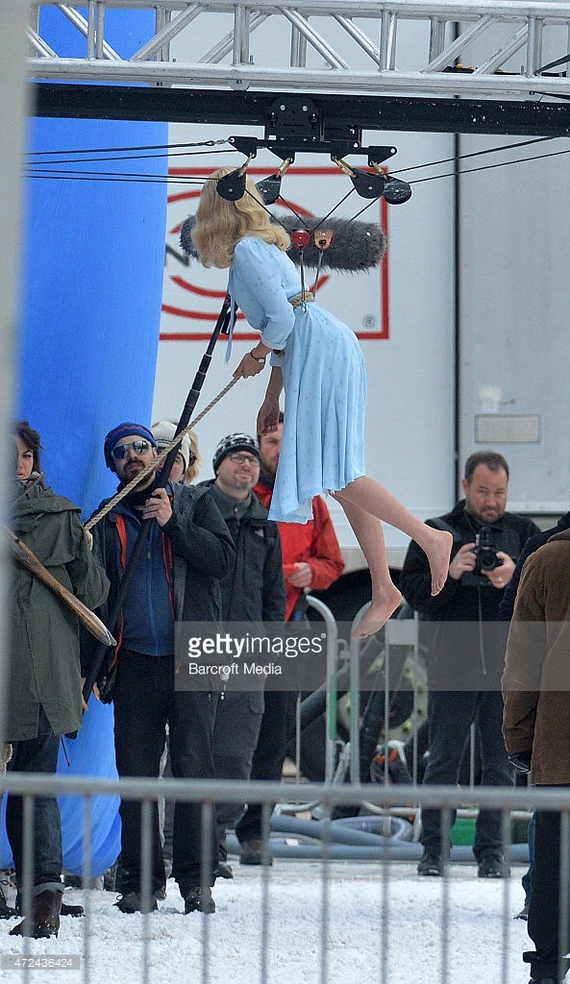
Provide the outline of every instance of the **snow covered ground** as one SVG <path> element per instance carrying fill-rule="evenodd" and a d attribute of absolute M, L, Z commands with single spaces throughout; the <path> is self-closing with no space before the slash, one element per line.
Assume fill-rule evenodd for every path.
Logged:
<path fill-rule="evenodd" d="M 217 912 L 210 916 L 183 914 L 183 902 L 172 879 L 158 913 L 123 915 L 114 906 L 115 894 L 99 890 L 66 892 L 66 901 L 82 901 L 87 907 L 87 918 L 63 918 L 59 938 L 30 942 L 7 935 L 14 921 L 0 922 L 0 955 L 2 966 L 22 955 L 46 957 L 73 955 L 80 957 L 80 969 L 32 969 L 0 969 L 0 980 L 16 984 L 24 980 L 48 982 L 52 972 L 66 984 L 111 984 L 193 982 L 212 984 L 343 984 L 374 982 L 391 984 L 527 984 L 529 974 L 520 954 L 530 948 L 525 922 L 513 918 L 524 902 L 520 879 L 526 867 L 515 864 L 510 880 L 478 880 L 475 864 L 452 864 L 447 879 L 420 878 L 412 861 L 394 863 L 331 861 L 326 870 L 322 862 L 276 858 L 272 869 L 247 868 L 234 863 L 234 880 L 218 880 L 214 890 Z"/>

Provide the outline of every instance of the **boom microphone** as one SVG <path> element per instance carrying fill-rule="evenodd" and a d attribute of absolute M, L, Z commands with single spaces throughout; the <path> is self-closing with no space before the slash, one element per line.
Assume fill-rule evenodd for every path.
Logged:
<path fill-rule="evenodd" d="M 310 242 L 301 252 L 293 246 L 286 252 L 296 265 L 300 265 L 302 255 L 304 267 L 335 270 L 354 273 L 368 270 L 379 265 L 386 250 L 386 237 L 378 225 L 354 220 L 333 218 L 301 220 L 295 215 L 286 214 L 271 217 L 273 221 L 282 226 L 290 234 L 301 227 L 310 231 Z M 192 230 L 195 224 L 195 216 L 189 216 L 182 225 L 180 236 L 180 244 L 185 254 L 195 259 L 198 258 L 191 236 Z M 325 249 L 319 249 L 315 243 L 316 233 L 323 229 L 332 232 L 330 243 Z"/>
<path fill-rule="evenodd" d="M 311 233 L 310 241 L 303 251 L 303 261 L 305 266 L 314 268 L 319 267 L 346 272 L 355 272 L 364 271 L 379 265 L 386 250 L 386 238 L 380 227 L 373 223 L 365 223 L 354 220 L 329 218 L 323 220 L 312 218 L 304 225 Z M 301 225 L 296 215 L 279 215 L 277 220 L 290 234 Z M 323 228 L 332 232 L 332 238 L 329 246 L 323 252 L 315 243 L 315 234 Z M 300 252 L 293 247 L 286 252 L 296 264 L 300 264 Z"/>

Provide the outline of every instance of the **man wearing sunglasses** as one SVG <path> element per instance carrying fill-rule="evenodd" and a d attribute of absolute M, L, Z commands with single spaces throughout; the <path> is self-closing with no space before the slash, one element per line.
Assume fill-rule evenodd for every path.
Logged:
<path fill-rule="evenodd" d="M 119 640 L 114 657 L 116 661 L 114 700 L 116 762 L 119 776 L 158 777 L 168 724 L 172 772 L 176 778 L 213 778 L 212 736 L 216 697 L 208 691 L 174 691 L 175 665 L 174 652 L 175 620 L 202 622 L 217 620 L 221 614 L 219 581 L 231 570 L 234 552 L 232 537 L 211 496 L 206 491 L 174 482 L 156 489 L 153 469 L 93 527 L 94 555 L 105 569 L 111 583 L 108 606 L 113 610 L 121 581 L 143 522 L 151 519 L 144 548 L 135 566 L 115 634 Z M 141 803 L 124 799 L 120 807 L 122 827 L 117 889 L 121 894 L 116 906 L 125 913 L 157 909 L 157 897 L 163 893 L 165 878 L 157 808 L 154 802 L 151 823 L 151 899 L 142 898 L 141 873 Z M 216 844 L 214 830 L 202 830 L 200 804 L 176 802 L 174 817 L 172 872 L 185 902 L 185 911 L 215 912 L 211 891 L 217 858 L 212 858 L 207 879 L 202 878 L 202 845 Z M 157 458 L 157 444 L 152 432 L 143 425 L 126 421 L 110 431 L 104 442 L 105 463 L 118 477 L 120 491 Z"/>

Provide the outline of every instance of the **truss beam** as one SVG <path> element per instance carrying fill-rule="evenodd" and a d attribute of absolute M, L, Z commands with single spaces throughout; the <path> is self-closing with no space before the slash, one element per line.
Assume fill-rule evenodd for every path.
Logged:
<path fill-rule="evenodd" d="M 522 101 L 447 99 L 427 99 L 322 94 L 311 98 L 319 113 L 320 135 L 326 140 L 330 134 L 354 130 L 484 133 L 567 137 L 570 133 L 570 104 Z M 77 85 L 41 83 L 35 85 L 35 115 L 56 117 L 162 121 L 207 124 L 221 124 L 229 127 L 256 126 L 267 128 L 270 124 L 275 100 L 285 98 L 277 93 L 249 93 L 207 90 Z M 355 121 L 354 128 L 349 127 L 349 121 Z"/>
<path fill-rule="evenodd" d="M 29 68 L 33 76 L 49 80 L 198 87 L 256 91 L 260 90 L 338 93 L 361 92 L 378 95 L 459 96 L 470 98 L 528 98 L 539 92 L 545 98 L 570 97 L 570 79 L 567 74 L 570 37 L 570 3 L 528 2 L 521 0 L 482 0 L 475 2 L 416 0 L 280 0 L 201 0 L 66 0 L 34 0 L 36 15 L 27 27 L 30 46 Z M 154 11 L 155 31 L 138 51 L 124 60 L 114 49 L 106 33 L 116 11 Z M 83 57 L 62 57 L 42 34 L 44 8 L 54 8 L 85 40 Z M 559 60 L 558 71 L 545 71 L 544 65 Z"/>

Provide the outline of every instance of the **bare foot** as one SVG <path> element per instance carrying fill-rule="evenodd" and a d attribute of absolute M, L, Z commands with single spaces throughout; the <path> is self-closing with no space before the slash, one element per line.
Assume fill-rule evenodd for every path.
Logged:
<path fill-rule="evenodd" d="M 402 595 L 396 587 L 392 584 L 392 588 L 383 592 L 381 596 L 372 599 L 370 606 L 361 619 L 352 634 L 354 638 L 366 638 L 377 632 L 383 626 L 400 604 L 402 600 Z"/>
<path fill-rule="evenodd" d="M 431 591 L 432 596 L 437 595 L 442 589 L 446 581 L 448 575 L 451 550 L 453 543 L 453 537 L 451 533 L 443 530 L 431 530 L 435 535 L 431 538 L 431 542 L 425 550 L 429 561 L 432 576 Z"/>

